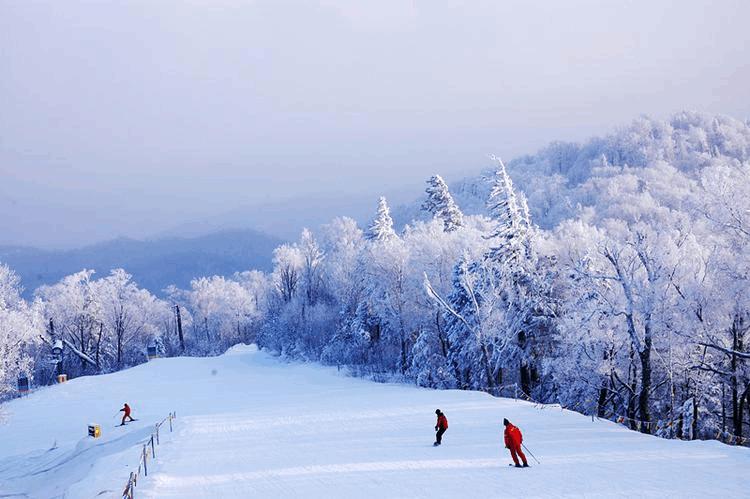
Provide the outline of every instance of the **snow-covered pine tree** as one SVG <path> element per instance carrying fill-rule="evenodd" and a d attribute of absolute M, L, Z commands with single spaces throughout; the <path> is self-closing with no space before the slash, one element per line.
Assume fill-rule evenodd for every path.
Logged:
<path fill-rule="evenodd" d="M 489 237 L 496 241 L 485 256 L 496 265 L 507 267 L 520 265 L 525 256 L 530 253 L 528 207 L 524 198 L 519 200 L 514 190 L 512 181 L 507 172 L 504 164 L 500 158 L 494 158 L 499 165 L 492 180 L 492 187 L 487 204 L 489 215 L 495 222 L 495 226 Z"/>
<path fill-rule="evenodd" d="M 425 191 L 428 197 L 423 204 L 422 209 L 429 212 L 436 218 L 440 218 L 443 222 L 445 231 L 450 232 L 454 231 L 463 226 L 463 215 L 450 193 L 447 185 L 439 175 L 433 175 L 427 182 L 428 186 Z"/>
<path fill-rule="evenodd" d="M 551 261 L 539 261 L 533 247 L 536 233 L 531 223 L 528 206 L 523 193 L 516 193 L 512 182 L 501 159 L 495 157 L 498 167 L 492 180 L 492 187 L 487 205 L 495 226 L 489 236 L 493 243 L 485 257 L 489 271 L 485 274 L 487 293 L 492 293 L 502 306 L 501 318 L 498 325 L 500 332 L 494 338 L 497 343 L 493 349 L 497 356 L 493 360 L 496 370 L 513 365 L 519 365 L 519 381 L 523 391 L 528 396 L 537 377 L 534 361 L 541 342 L 549 340 L 553 331 L 550 314 L 552 303 L 549 284 L 554 274 L 554 266 Z"/>
<path fill-rule="evenodd" d="M 387 241 L 397 237 L 393 227 L 393 221 L 391 217 L 389 208 L 385 197 L 380 197 L 378 208 L 376 215 L 369 227 L 365 235 L 366 239 L 373 241 Z"/>

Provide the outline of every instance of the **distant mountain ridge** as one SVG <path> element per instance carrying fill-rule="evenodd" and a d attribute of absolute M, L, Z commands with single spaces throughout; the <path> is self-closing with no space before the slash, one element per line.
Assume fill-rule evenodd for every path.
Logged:
<path fill-rule="evenodd" d="M 0 246 L 0 262 L 7 264 L 21 276 L 26 296 L 31 296 L 38 286 L 55 283 L 64 276 L 85 269 L 93 269 L 100 275 L 107 275 L 112 268 L 123 268 L 132 275 L 139 285 L 158 295 L 162 295 L 162 290 L 171 284 L 184 288 L 188 287 L 191 279 L 214 274 L 230 275 L 234 272 L 255 269 L 267 271 L 271 269 L 272 252 L 283 240 L 258 231 L 243 229 L 239 230 L 226 230 L 192 238 L 173 237 L 148 240 L 121 238 L 72 250 L 44 250 L 30 247 L 10 246 Z"/>
<path fill-rule="evenodd" d="M 340 216 L 345 216 L 355 219 L 361 224 L 366 224 L 375 213 L 380 193 L 342 192 L 303 194 L 293 198 L 265 202 L 261 204 L 238 206 L 231 210 L 212 216 L 183 223 L 154 235 L 159 238 L 169 238 L 178 235 L 185 237 L 195 237 L 221 231 L 247 228 L 286 240 L 296 240 L 303 229 L 307 228 L 315 231 L 321 226 Z M 390 201 L 409 202 L 413 197 L 418 188 L 389 188 L 385 194 Z"/>

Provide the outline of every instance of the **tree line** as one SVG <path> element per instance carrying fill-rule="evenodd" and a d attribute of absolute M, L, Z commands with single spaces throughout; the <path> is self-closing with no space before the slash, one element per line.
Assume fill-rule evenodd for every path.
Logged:
<path fill-rule="evenodd" d="M 750 424 L 750 375 L 748 341 L 750 326 L 750 130 L 745 123 L 679 114 L 668 123 L 638 120 L 629 128 L 581 146 L 553 145 L 539 154 L 507 165 L 493 157 L 495 167 L 477 182 L 458 186 L 463 200 L 468 190 L 486 209 L 467 215 L 440 176 L 430 177 L 420 211 L 402 230 L 394 224 L 387 201 L 381 197 L 371 222 L 364 229 L 347 217 L 336 218 L 315 233 L 304 229 L 298 241 L 277 247 L 273 256 L 273 271 L 197 278 L 187 290 L 169 288 L 161 299 L 138 287 L 123 269 L 97 279 L 92 271 L 83 271 L 38 289 L 32 302 L 20 298 L 20 284 L 11 270 L 0 265 L 0 396 L 14 396 L 18 377 L 28 376 L 45 385 L 57 371 L 75 375 L 113 371 L 145 361 L 148 347 L 162 355 L 214 355 L 239 342 L 251 342 L 284 357 L 336 365 L 358 376 L 415 383 L 423 387 L 481 390 L 500 396 L 519 396 L 542 403 L 558 403 L 590 415 L 619 421 L 637 430 L 666 437 L 715 438 L 742 443 Z M 65 340 L 62 356 L 49 354 L 57 341 Z M 523 191 L 514 186 L 512 175 L 522 180 Z"/>

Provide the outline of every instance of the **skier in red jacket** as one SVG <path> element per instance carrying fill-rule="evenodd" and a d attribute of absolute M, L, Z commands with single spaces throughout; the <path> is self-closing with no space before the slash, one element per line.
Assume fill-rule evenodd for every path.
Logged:
<path fill-rule="evenodd" d="M 445 432 L 448 428 L 448 421 L 445 415 L 441 411 L 440 409 L 436 409 L 437 421 L 435 428 L 436 432 L 436 442 L 432 445 L 437 446 L 441 445 L 442 437 Z"/>
<path fill-rule="evenodd" d="M 521 446 L 523 439 L 520 429 L 512 424 L 507 419 L 503 419 L 503 423 L 505 427 L 504 434 L 505 447 L 509 449 L 513 460 L 515 464 L 515 467 L 529 467 L 527 460 L 523 452 Z M 523 466 L 520 464 L 517 456 L 520 456 L 523 462 Z"/>
<path fill-rule="evenodd" d="M 130 406 L 126 403 L 124 403 L 124 407 L 117 412 L 124 412 L 121 423 L 121 426 L 126 424 L 126 417 L 127 419 L 128 417 L 129 421 L 134 421 L 136 420 L 132 418 L 131 414 L 131 410 Z"/>

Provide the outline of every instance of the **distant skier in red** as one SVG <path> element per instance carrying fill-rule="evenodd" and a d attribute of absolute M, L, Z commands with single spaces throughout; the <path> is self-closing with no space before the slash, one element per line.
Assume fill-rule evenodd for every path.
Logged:
<path fill-rule="evenodd" d="M 134 421 L 136 420 L 132 418 L 131 414 L 131 410 L 130 406 L 126 403 L 124 403 L 124 407 L 118 412 L 124 412 L 121 423 L 121 425 L 125 425 L 126 421 L 126 417 L 130 421 Z"/>
<path fill-rule="evenodd" d="M 526 457 L 522 451 L 523 436 L 519 428 L 510 423 L 507 419 L 503 419 L 503 423 L 505 427 L 504 434 L 505 447 L 509 449 L 516 468 L 517 467 L 529 467 Z M 520 456 L 523 462 L 523 466 L 519 463 L 518 456 Z"/>
<path fill-rule="evenodd" d="M 436 432 L 436 440 L 433 446 L 437 446 L 441 445 L 443 435 L 448 428 L 448 421 L 445 415 L 441 411 L 441 410 L 437 408 L 435 412 L 437 416 L 437 423 L 435 427 Z"/>

